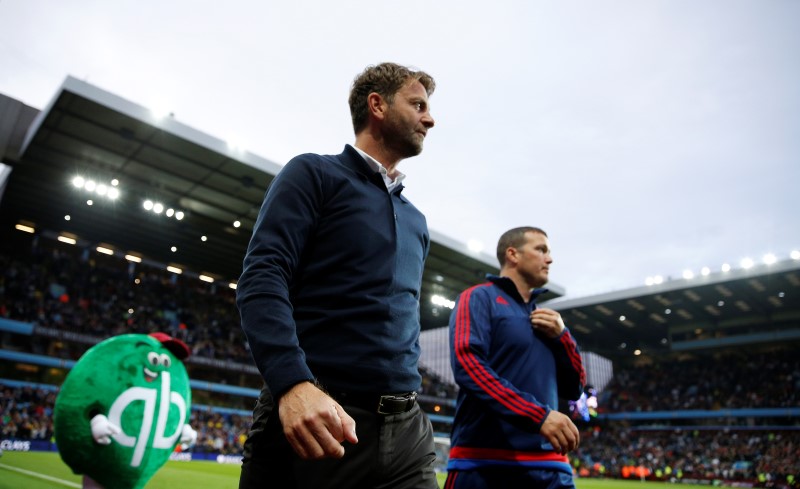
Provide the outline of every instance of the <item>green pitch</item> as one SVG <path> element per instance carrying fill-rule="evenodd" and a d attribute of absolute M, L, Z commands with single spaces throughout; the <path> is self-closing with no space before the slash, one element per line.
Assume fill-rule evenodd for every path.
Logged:
<path fill-rule="evenodd" d="M 74 475 L 55 452 L 12 452 L 6 451 L 0 459 L 0 489 L 46 489 L 81 488 L 81 476 Z M 216 489 L 234 489 L 238 487 L 239 465 L 223 464 L 212 462 L 185 462 L 169 461 L 162 469 L 158 471 L 148 484 L 146 489 L 172 489 L 193 488 Z M 663 483 L 611 480 L 579 479 L 576 482 L 577 489 L 630 489 L 647 487 L 653 489 L 668 485 Z M 697 487 L 681 484 L 669 484 L 670 489 Z M 440 487 L 444 485 L 445 474 L 439 474 Z"/>

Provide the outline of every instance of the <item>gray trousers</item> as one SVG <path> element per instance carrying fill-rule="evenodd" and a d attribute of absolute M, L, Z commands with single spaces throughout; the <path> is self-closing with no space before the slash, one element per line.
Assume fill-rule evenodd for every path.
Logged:
<path fill-rule="evenodd" d="M 270 397 L 262 392 L 254 411 L 254 421 L 245 445 L 239 489 L 297 488 L 301 489 L 438 489 L 434 466 L 435 454 L 431 423 L 417 405 L 404 414 L 382 415 L 343 404 L 343 408 L 355 421 L 359 443 L 353 445 L 345 442 L 345 454 L 342 459 L 302 460 L 295 454 L 284 435 L 277 412 Z"/>

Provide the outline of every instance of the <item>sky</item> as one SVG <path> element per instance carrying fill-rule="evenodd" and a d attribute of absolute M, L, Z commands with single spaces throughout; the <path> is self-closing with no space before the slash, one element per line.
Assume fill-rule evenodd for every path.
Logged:
<path fill-rule="evenodd" d="M 168 109 L 179 122 L 219 138 L 234 141 L 251 152 L 282 165 L 300 152 L 337 153 L 354 140 L 346 98 L 353 78 L 368 65 L 391 61 L 427 71 L 438 85 L 429 102 L 436 125 L 428 134 L 422 155 L 402 162 L 398 169 L 407 175 L 404 193 L 426 215 L 430 228 L 462 243 L 476 240 L 490 257 L 502 232 L 528 224 L 546 229 L 554 253 L 550 279 L 572 298 L 641 286 L 647 277 L 680 278 L 683 271 L 718 267 L 773 253 L 781 261 L 800 245 L 800 0 L 523 0 L 287 1 L 0 0 L 0 92 L 42 110 L 69 74 L 144 107 Z"/>

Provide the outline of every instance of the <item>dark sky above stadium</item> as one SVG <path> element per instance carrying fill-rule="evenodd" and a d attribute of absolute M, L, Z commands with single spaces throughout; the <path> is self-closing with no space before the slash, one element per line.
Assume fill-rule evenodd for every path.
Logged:
<path fill-rule="evenodd" d="M 435 1 L 377 2 L 373 0 L 265 2 L 255 1 L 89 1 L 0 0 L 0 92 L 42 109 L 69 74 L 136 103 L 173 113 L 176 120 L 219 138 L 235 141 L 247 150 L 281 164 L 302 152 L 336 153 L 353 139 L 346 99 L 352 77 L 367 65 L 388 60 L 421 68 L 435 76 L 439 88 L 430 100 L 437 126 L 429 133 L 423 155 L 402 163 L 408 197 L 428 216 L 429 227 L 465 244 L 475 239 L 491 256 L 499 234 L 512 227 L 531 224 L 548 230 L 555 258 L 550 278 L 574 297 L 643 285 L 646 276 L 680 277 L 684 269 L 719 268 L 725 261 L 735 267 L 747 256 L 758 262 L 768 252 L 783 260 L 800 245 L 800 4 L 795 0 L 713 0 Z"/>

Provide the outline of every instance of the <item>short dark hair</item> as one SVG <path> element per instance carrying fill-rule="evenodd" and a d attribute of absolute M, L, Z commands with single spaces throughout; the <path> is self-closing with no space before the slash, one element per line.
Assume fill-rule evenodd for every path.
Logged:
<path fill-rule="evenodd" d="M 383 97 L 388 103 L 392 104 L 396 93 L 411 80 L 420 81 L 429 96 L 435 91 L 435 80 L 425 72 L 414 70 L 394 63 L 386 62 L 377 65 L 369 66 L 354 79 L 349 96 L 349 103 L 354 131 L 357 134 L 365 128 L 368 120 L 367 96 L 371 93 L 376 93 Z"/>
<path fill-rule="evenodd" d="M 499 239 L 496 252 L 501 268 L 505 265 L 505 255 L 506 251 L 509 247 L 518 248 L 526 242 L 525 233 L 532 232 L 548 237 L 545 231 L 539 228 L 530 226 L 525 226 L 523 227 L 519 227 L 506 231 Z"/>

